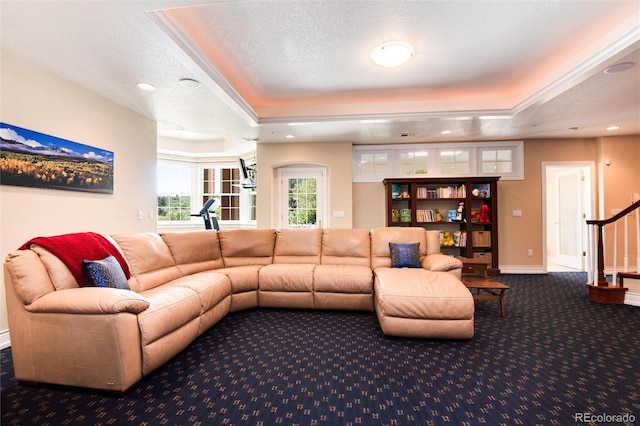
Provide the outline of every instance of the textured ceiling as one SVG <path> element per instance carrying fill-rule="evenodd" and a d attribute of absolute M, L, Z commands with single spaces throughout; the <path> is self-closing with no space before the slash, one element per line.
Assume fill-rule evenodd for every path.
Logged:
<path fill-rule="evenodd" d="M 640 2 L 630 1 L 253 1 L 96 1 L 0 1 L 0 44 L 3 48 L 157 121 L 162 135 L 200 140 L 199 151 L 233 155 L 252 149 L 257 138 L 262 142 L 283 142 L 288 134 L 295 135 L 294 141 L 345 141 L 359 144 L 512 139 L 539 137 L 594 137 L 608 134 L 606 128 L 614 124 L 621 127 L 617 134 L 640 134 L 640 65 L 619 74 L 603 74 L 604 68 L 620 61 L 637 61 L 640 42 Z M 372 63 L 368 54 L 378 43 L 391 40 L 405 40 L 416 48 L 411 60 L 397 69 L 385 69 Z M 185 77 L 200 79 L 204 86 L 196 89 L 182 88 L 177 81 Z M 144 80 L 158 87 L 152 94 L 139 91 L 134 85 Z"/>

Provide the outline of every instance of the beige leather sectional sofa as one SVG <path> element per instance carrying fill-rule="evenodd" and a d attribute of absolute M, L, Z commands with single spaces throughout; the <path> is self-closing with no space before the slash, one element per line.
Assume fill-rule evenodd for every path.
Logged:
<path fill-rule="evenodd" d="M 80 287 L 67 267 L 55 255 L 38 245 L 10 253 L 5 262 L 5 282 L 10 334 L 16 379 L 23 382 L 50 383 L 124 392 L 175 355 L 230 312 L 260 307 L 376 311 L 383 334 L 408 337 L 470 339 L 474 332 L 474 300 L 460 280 L 461 262 L 440 253 L 438 234 L 419 228 L 380 228 L 375 230 L 344 229 L 230 230 L 183 233 L 113 235 L 109 238 L 124 256 L 130 269 L 129 290 L 93 287 Z M 420 268 L 392 268 L 390 243 L 419 243 Z"/>

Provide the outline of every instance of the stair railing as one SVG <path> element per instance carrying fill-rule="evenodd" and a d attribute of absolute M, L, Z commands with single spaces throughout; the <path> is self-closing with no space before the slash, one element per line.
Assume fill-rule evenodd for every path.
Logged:
<path fill-rule="evenodd" d="M 623 255 L 623 272 L 629 272 L 629 237 L 628 220 L 630 213 L 635 211 L 636 235 L 636 271 L 640 272 L 640 201 L 636 201 L 628 207 L 608 219 L 602 220 L 587 220 L 588 230 L 588 280 L 587 284 L 593 284 L 597 277 L 597 286 L 608 287 L 609 285 L 606 279 L 605 270 L 605 226 L 613 223 L 613 265 L 611 286 L 617 286 L 617 252 L 618 224 L 622 219 L 623 223 L 624 252 Z"/>

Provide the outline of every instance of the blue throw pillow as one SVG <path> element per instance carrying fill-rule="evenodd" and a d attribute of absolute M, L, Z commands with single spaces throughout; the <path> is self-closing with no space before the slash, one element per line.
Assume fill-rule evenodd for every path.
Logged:
<path fill-rule="evenodd" d="M 419 243 L 389 243 L 392 267 L 397 268 L 405 267 L 412 268 L 420 268 Z"/>
<path fill-rule="evenodd" d="M 83 259 L 82 270 L 88 285 L 91 286 L 122 289 L 130 289 L 128 282 L 122 268 L 114 256 L 109 256 L 103 259 L 94 261 L 84 260 Z"/>

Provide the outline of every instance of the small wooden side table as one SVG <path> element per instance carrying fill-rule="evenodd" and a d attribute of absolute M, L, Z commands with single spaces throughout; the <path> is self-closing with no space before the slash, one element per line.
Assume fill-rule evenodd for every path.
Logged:
<path fill-rule="evenodd" d="M 505 315 L 505 308 L 504 303 L 505 293 L 509 288 L 508 286 L 493 280 L 477 276 L 463 276 L 462 281 L 469 290 L 475 289 L 476 293 L 472 293 L 474 300 L 499 300 L 500 305 L 501 315 L 504 319 Z M 486 294 L 481 294 L 481 290 Z"/>
<path fill-rule="evenodd" d="M 469 274 L 478 275 L 487 278 L 487 272 L 486 272 L 488 264 L 484 261 L 478 259 L 463 257 L 456 257 L 463 263 L 462 270 L 462 274 Z"/>

